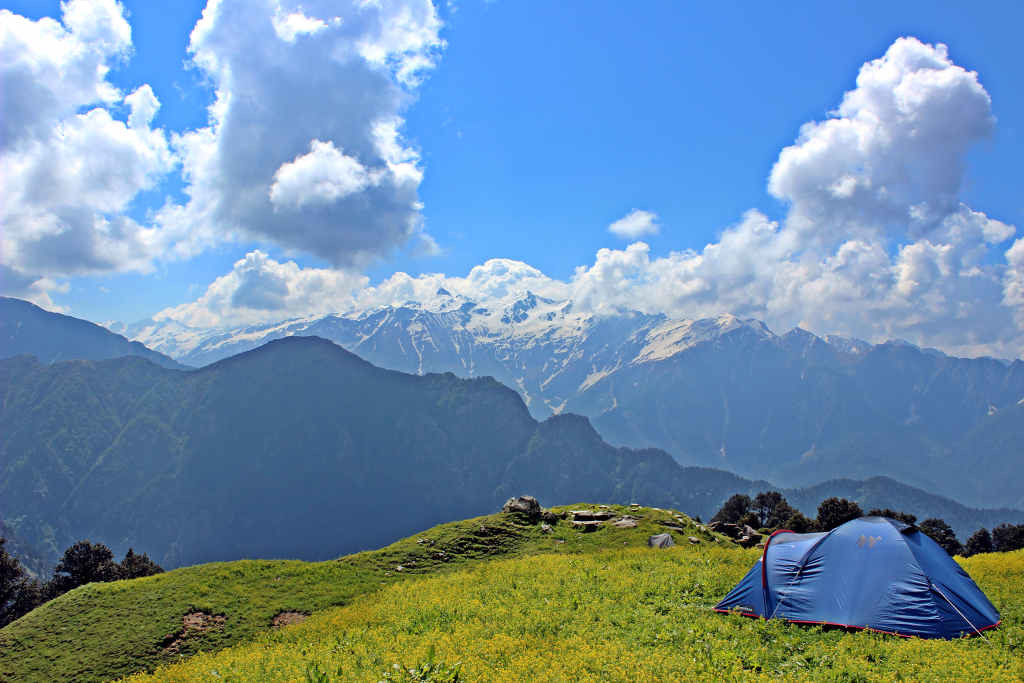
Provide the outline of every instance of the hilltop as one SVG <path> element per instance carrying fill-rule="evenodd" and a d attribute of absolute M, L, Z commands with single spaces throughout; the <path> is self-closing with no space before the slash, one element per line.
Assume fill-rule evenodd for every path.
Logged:
<path fill-rule="evenodd" d="M 604 522 L 598 531 L 582 532 L 573 527 L 570 511 L 598 506 L 577 505 L 552 508 L 547 522 L 510 513 L 500 513 L 437 526 L 383 548 L 316 563 L 287 560 L 246 560 L 186 567 L 147 578 L 82 586 L 40 607 L 0 631 L 0 679 L 100 681 L 169 662 L 203 651 L 213 651 L 251 640 L 272 627 L 278 615 L 307 615 L 351 602 L 358 597 L 419 576 L 469 569 L 495 557 L 533 557 L 546 554 L 578 555 L 604 548 L 644 547 L 649 535 L 671 531 L 681 543 L 691 536 L 703 544 L 732 545 L 726 540 L 673 511 L 625 506 L 605 506 L 604 514 L 615 519 L 628 515 L 636 524 L 620 528 Z"/>
<path fill-rule="evenodd" d="M 716 547 L 678 548 L 655 552 L 644 549 L 606 550 L 574 557 L 564 555 L 496 561 L 486 568 L 419 580 L 358 599 L 350 606 L 330 610 L 293 629 L 261 635 L 254 642 L 166 667 L 131 681 L 199 682 L 216 675 L 223 679 L 276 681 L 311 680 L 324 682 L 450 680 L 454 670 L 466 681 L 510 680 L 607 682 L 724 680 L 793 681 L 1016 681 L 1024 680 L 1024 665 L 1020 653 L 1022 604 L 1013 584 L 1024 579 L 1024 550 L 1007 557 L 977 556 L 962 563 L 1001 609 L 1005 623 L 981 637 L 949 641 L 927 641 L 863 632 L 857 633 L 716 614 L 704 608 L 757 560 L 757 551 L 734 551 Z"/>
<path fill-rule="evenodd" d="M 1003 625 L 986 634 L 987 640 L 929 641 L 823 629 L 713 614 L 709 610 L 757 561 L 760 550 L 739 548 L 675 511 L 637 506 L 574 505 L 553 508 L 543 519 L 503 513 L 437 526 L 382 549 L 319 563 L 288 561 L 241 561 L 184 568 L 144 579 L 82 586 L 0 630 L 0 676 L 20 680 L 98 681 L 142 670 L 155 671 L 155 680 L 312 680 L 316 681 L 447 680 L 444 676 L 460 669 L 463 680 L 663 680 L 736 678 L 816 680 L 881 680 L 1020 679 L 1024 669 L 1018 650 L 1024 631 L 1024 602 L 1017 588 L 1024 579 L 1024 551 L 978 556 L 960 560 L 1002 613 Z M 573 524 L 573 511 L 584 507 L 605 520 L 594 528 Z M 646 547 L 649 535 L 668 531 L 677 544 L 665 550 Z M 434 678 L 408 676 L 408 670 L 433 671 Z"/>

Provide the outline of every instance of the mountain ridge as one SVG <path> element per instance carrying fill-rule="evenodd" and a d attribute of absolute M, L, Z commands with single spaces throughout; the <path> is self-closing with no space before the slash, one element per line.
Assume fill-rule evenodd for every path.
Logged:
<path fill-rule="evenodd" d="M 673 507 L 708 518 L 731 493 L 754 493 L 776 487 L 717 469 L 681 466 L 663 450 L 617 448 L 603 441 L 587 417 L 565 414 L 536 422 L 518 393 L 491 378 L 459 379 L 450 373 L 418 376 L 379 368 L 324 339 L 300 337 L 275 342 L 198 370 L 175 372 L 136 357 L 45 365 L 27 356 L 0 361 L 0 431 L 10 436 L 0 445 L 0 513 L 26 542 L 48 552 L 50 557 L 80 538 L 100 539 L 119 554 L 131 546 L 144 548 L 164 567 L 236 557 L 295 557 L 314 559 L 376 546 L 420 526 L 492 510 L 505 498 L 527 491 L 547 500 L 603 500 Z M 861 500 L 870 507 L 899 506 L 900 498 L 922 499 L 909 513 L 945 517 L 963 535 L 974 530 L 966 525 L 1024 521 L 1024 513 L 1011 510 L 970 510 L 955 503 L 892 483 L 892 496 L 876 489 Z M 812 515 L 818 500 L 796 504 Z"/>
<path fill-rule="evenodd" d="M 137 341 L 132 341 L 97 324 L 77 318 L 47 311 L 29 302 L 19 299 L 0 296 L 0 359 L 26 354 L 35 356 L 45 363 L 51 363 L 63 360 L 97 360 L 130 355 L 142 357 L 162 366 L 174 369 L 181 369 L 185 366 Z"/>
<path fill-rule="evenodd" d="M 635 312 L 601 315 L 579 312 L 571 302 L 551 300 L 526 292 L 482 304 L 446 293 L 433 300 L 247 327 L 239 331 L 189 332 L 189 346 L 174 346 L 174 333 L 162 337 L 160 330 L 180 324 L 168 321 L 134 329 L 138 339 L 160 341 L 186 361 L 197 364 L 283 336 L 321 335 L 384 367 L 412 373 L 453 372 L 462 377 L 490 375 L 518 391 L 536 419 L 565 411 L 587 415 L 606 440 L 621 446 L 662 448 L 683 464 L 725 468 L 750 478 L 765 477 L 791 488 L 836 478 L 884 475 L 979 506 L 992 504 L 1024 508 L 1024 483 L 1010 455 L 997 448 L 982 455 L 990 465 L 979 476 L 965 480 L 965 463 L 978 460 L 971 444 L 1024 443 L 1024 424 L 989 419 L 1001 411 L 1013 412 L 1024 397 L 1024 362 L 985 358 L 958 358 L 898 340 L 875 344 L 837 335 L 817 336 L 798 327 L 778 336 L 760 321 L 728 315 L 696 320 L 677 320 Z"/>

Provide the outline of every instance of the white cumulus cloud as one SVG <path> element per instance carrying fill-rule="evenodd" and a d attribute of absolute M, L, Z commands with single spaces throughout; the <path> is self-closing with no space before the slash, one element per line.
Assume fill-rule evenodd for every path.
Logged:
<path fill-rule="evenodd" d="M 608 225 L 608 231 L 622 238 L 635 240 L 645 235 L 658 234 L 660 227 L 657 222 L 658 218 L 657 214 L 645 210 L 633 209 L 630 213 Z"/>
<path fill-rule="evenodd" d="M 235 263 L 231 271 L 215 280 L 197 300 L 161 311 L 153 319 L 157 321 L 174 320 L 190 327 L 211 328 L 245 325 L 284 319 L 300 314 L 327 313 L 351 307 L 354 293 L 366 287 L 368 279 L 361 274 L 334 269 L 300 268 L 294 261 L 278 262 L 259 250 L 253 250 Z"/>
<path fill-rule="evenodd" d="M 274 174 L 274 181 L 270 188 L 270 200 L 275 208 L 300 208 L 308 204 L 330 204 L 339 199 L 362 191 L 377 180 L 357 159 L 345 155 L 330 142 L 312 140 L 309 153 L 296 157 L 293 161 L 282 164 Z"/>
<path fill-rule="evenodd" d="M 123 214 L 137 193 L 153 188 L 177 163 L 164 131 L 150 127 L 160 103 L 147 84 L 125 96 L 106 79 L 111 66 L 127 58 L 131 50 L 131 30 L 121 5 L 113 0 L 71 0 L 62 4 L 62 22 L 47 17 L 36 21 L 0 9 L 0 81 L 4 90 L 0 103 L 0 177 L 4 177 L 4 198 L 0 206 L 0 259 L 15 276 L 0 284 L 4 291 L 15 292 L 14 283 L 27 280 L 52 291 L 64 275 L 148 268 L 164 245 L 159 231 L 140 225 Z M 127 123 L 114 117 L 112 112 L 122 105 L 129 111 Z"/>
<path fill-rule="evenodd" d="M 904 37 L 894 42 L 884 55 L 862 66 L 855 86 L 826 120 L 804 124 L 795 143 L 782 150 L 769 178 L 768 191 L 789 204 L 785 216 L 778 222 L 753 209 L 706 246 L 653 257 L 647 244 L 637 241 L 621 249 L 599 249 L 592 263 L 578 267 L 568 281 L 555 280 L 525 263 L 495 258 L 472 269 L 465 277 L 398 273 L 378 284 L 355 289 L 332 299 L 332 310 L 340 311 L 413 301 L 437 303 L 439 288 L 487 304 L 530 291 L 550 298 L 574 300 L 574 310 L 602 315 L 630 309 L 688 319 L 729 313 L 761 319 L 780 332 L 799 324 L 820 334 L 844 334 L 876 341 L 899 337 L 961 355 L 1024 356 L 1024 238 L 1005 248 L 1017 229 L 964 204 L 960 198 L 969 147 L 990 133 L 994 124 L 989 97 L 975 74 L 951 62 L 947 48 Z M 623 236 L 632 237 L 655 225 L 655 215 L 635 210 L 621 221 Z M 391 154 L 399 164 L 403 147 L 394 144 Z"/>
<path fill-rule="evenodd" d="M 190 56 L 215 91 L 207 126 L 172 134 L 152 126 L 161 102 L 147 83 L 123 94 L 107 78 L 110 69 L 132 58 L 131 28 L 124 7 L 115 0 L 69 0 L 61 4 L 61 18 L 34 20 L 0 9 L 0 173 L 4 178 L 4 200 L 0 208 L 0 260 L 21 279 L 46 283 L 81 274 L 152 269 L 157 260 L 191 257 L 218 243 L 249 238 L 317 256 L 341 267 L 364 265 L 408 241 L 428 246 L 434 242 L 423 230 L 418 190 L 423 174 L 417 151 L 403 139 L 403 115 L 424 76 L 434 68 L 444 44 L 439 35 L 441 24 L 431 0 L 365 1 L 210 0 L 189 39 Z M 185 183 L 183 204 L 168 200 L 151 215 L 140 217 L 131 202 L 143 192 L 155 190 L 178 168 Z"/>
<path fill-rule="evenodd" d="M 213 83 L 216 98 L 207 127 L 177 135 L 174 143 L 183 160 L 189 200 L 184 206 L 165 206 L 156 222 L 174 232 L 188 232 L 189 242 L 178 246 L 183 256 L 201 250 L 206 244 L 225 239 L 252 238 L 316 256 L 342 268 L 361 267 L 422 233 L 421 203 L 417 192 L 423 176 L 418 153 L 402 139 L 403 111 L 411 103 L 417 83 L 435 64 L 444 43 L 439 36 L 441 23 L 430 0 L 407 0 L 388 3 L 316 0 L 299 3 L 274 0 L 221 0 L 208 4 L 188 43 L 193 61 Z"/>
<path fill-rule="evenodd" d="M 300 10 L 286 13 L 280 5 L 278 5 L 272 19 L 273 26 L 279 38 L 287 42 L 294 42 L 299 35 L 313 34 L 328 27 L 328 23 L 320 19 L 307 16 Z M 331 23 L 340 23 L 340 18 L 334 17 Z"/>
<path fill-rule="evenodd" d="M 829 247 L 852 236 L 880 237 L 892 232 L 914 238 L 926 234 L 959 206 L 958 194 L 963 181 L 967 150 L 971 145 L 990 134 L 994 125 L 989 96 L 974 73 L 952 63 L 945 45 L 927 45 L 913 38 L 900 38 L 890 46 L 885 55 L 862 66 L 853 89 L 845 94 L 838 108 L 824 121 L 805 123 L 795 144 L 783 149 L 771 172 L 768 189 L 775 196 L 792 204 L 786 224 L 810 243 Z"/>

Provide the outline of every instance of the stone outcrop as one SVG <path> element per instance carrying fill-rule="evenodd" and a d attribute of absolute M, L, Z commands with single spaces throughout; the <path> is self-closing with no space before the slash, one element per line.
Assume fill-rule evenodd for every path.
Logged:
<path fill-rule="evenodd" d="M 517 496 L 509 499 L 503 506 L 502 511 L 508 513 L 517 514 L 533 522 L 540 521 L 542 514 L 542 509 L 537 499 L 531 496 Z"/>
<path fill-rule="evenodd" d="M 675 545 L 674 541 L 671 535 L 667 533 L 651 535 L 648 540 L 648 547 L 663 549 L 671 547 Z"/>
<path fill-rule="evenodd" d="M 586 509 L 576 510 L 571 512 L 574 521 L 606 521 L 612 519 L 615 515 L 611 510 L 607 509 L 592 510 Z"/>

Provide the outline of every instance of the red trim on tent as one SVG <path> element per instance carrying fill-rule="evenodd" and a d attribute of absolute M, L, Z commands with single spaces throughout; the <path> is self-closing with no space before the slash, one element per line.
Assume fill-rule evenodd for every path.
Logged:
<path fill-rule="evenodd" d="M 824 625 L 835 626 L 855 630 L 863 630 L 907 638 L 919 637 L 920 636 L 908 635 L 893 631 L 887 631 L 864 626 L 860 626 L 824 621 L 812 621 L 788 619 L 782 618 L 787 622 L 796 624 L 817 625 Z M 732 610 L 713 608 L 713 611 L 725 614 L 738 614 L 742 616 L 768 620 L 763 615 L 748 613 Z M 993 624 L 978 629 L 979 632 L 998 627 L 1001 623 L 1001 620 Z M 966 634 L 973 635 L 973 632 Z"/>

